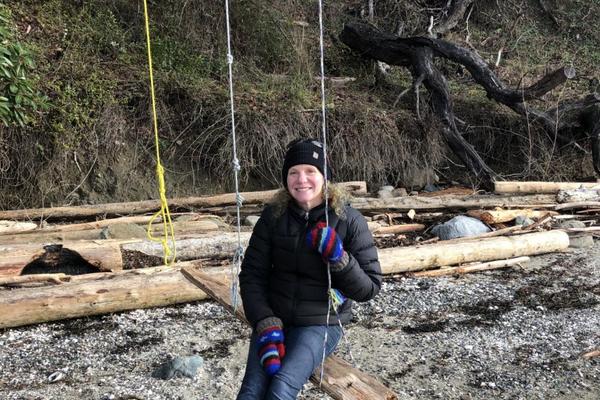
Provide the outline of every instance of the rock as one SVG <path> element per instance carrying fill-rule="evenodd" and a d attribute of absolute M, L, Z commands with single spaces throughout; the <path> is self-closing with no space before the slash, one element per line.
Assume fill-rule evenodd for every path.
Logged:
<path fill-rule="evenodd" d="M 402 187 L 401 188 L 397 188 L 392 191 L 392 193 L 394 196 L 395 197 L 404 197 L 408 196 L 408 193 L 406 189 Z"/>
<path fill-rule="evenodd" d="M 261 217 L 254 215 L 248 215 L 244 220 L 244 225 L 254 227 L 259 219 Z"/>
<path fill-rule="evenodd" d="M 135 224 L 113 224 L 115 225 L 110 225 L 102 229 L 100 236 L 103 239 L 123 239 L 142 238 L 146 238 L 147 234 L 145 228 L 139 225 Z"/>
<path fill-rule="evenodd" d="M 515 218 L 515 225 L 521 225 L 524 227 L 526 227 L 533 224 L 534 222 L 533 220 L 525 216 L 520 215 Z"/>
<path fill-rule="evenodd" d="M 570 236 L 570 242 L 569 246 L 573 248 L 586 248 L 593 247 L 594 243 L 593 236 L 589 235 L 581 234 L 583 235 Z M 558 225 L 559 228 L 583 228 L 587 226 L 583 222 L 576 220 L 564 220 L 566 221 L 561 221 Z"/>
<path fill-rule="evenodd" d="M 432 228 L 431 232 L 437 236 L 442 240 L 447 240 L 462 237 L 474 236 L 485 233 L 490 232 L 490 228 L 488 227 L 478 219 L 462 215 L 459 215 L 442 224 L 436 226 Z"/>
<path fill-rule="evenodd" d="M 195 215 L 189 214 L 185 214 L 183 215 L 177 216 L 173 221 L 179 222 L 183 222 L 194 221 L 196 217 Z"/>
<path fill-rule="evenodd" d="M 378 192 L 378 197 L 382 199 L 384 199 L 393 198 L 394 196 L 392 192 L 393 192 L 394 188 L 393 186 L 382 186 Z"/>
<path fill-rule="evenodd" d="M 204 362 L 203 358 L 195 355 L 196 356 L 177 357 L 163 364 L 153 372 L 152 377 L 167 380 L 173 377 L 185 376 L 191 378 L 195 376 L 198 369 Z"/>
<path fill-rule="evenodd" d="M 387 191 L 379 190 L 377 196 L 381 199 L 389 199 L 394 197 L 393 193 L 391 191 Z"/>
<path fill-rule="evenodd" d="M 432 192 L 439 191 L 440 189 L 439 187 L 433 184 L 429 183 L 428 183 L 423 187 L 423 191 L 426 192 Z"/>
<path fill-rule="evenodd" d="M 48 376 L 48 378 L 47 378 L 49 383 L 55 383 L 63 380 L 65 377 L 66 376 L 64 372 L 60 371 L 56 371 Z"/>

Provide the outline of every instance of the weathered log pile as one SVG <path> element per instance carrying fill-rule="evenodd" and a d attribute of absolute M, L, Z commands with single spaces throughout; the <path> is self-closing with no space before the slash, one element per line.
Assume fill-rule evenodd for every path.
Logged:
<path fill-rule="evenodd" d="M 13 218 L 0 234 L 0 304 L 0 328 L 4 328 L 55 320 L 199 300 L 207 296 L 180 276 L 179 268 L 186 265 L 202 266 L 207 273 L 223 276 L 237 246 L 238 236 L 231 224 L 232 219 L 222 207 L 230 204 L 231 195 L 220 195 L 208 200 L 178 200 L 184 213 L 174 214 L 179 264 L 174 267 L 162 267 L 162 245 L 144 237 L 144 229 L 139 224 L 146 224 L 150 218 L 144 215 L 109 218 L 91 222 L 39 224 L 31 231 L 32 222 L 44 215 L 61 216 L 63 223 L 73 218 L 91 217 L 89 207 L 69 207 L 68 212 L 48 210 L 25 210 L 0 213 L 4 219 L 11 214 Z M 384 274 L 410 273 L 419 276 L 456 275 L 525 263 L 528 256 L 550 252 L 564 251 L 569 245 L 569 236 L 600 234 L 600 184 L 498 182 L 498 194 L 464 194 L 464 189 L 435 192 L 424 195 L 383 198 L 367 197 L 365 183 L 353 182 L 346 185 L 355 191 L 352 204 L 364 213 L 380 248 L 380 259 Z M 478 218 L 493 230 L 475 237 L 441 240 L 430 233 L 430 226 L 460 214 Z M 273 195 L 271 191 L 245 194 L 250 199 L 243 208 L 255 211 Z M 93 208 L 104 216 L 108 208 L 133 213 L 142 208 L 146 211 L 154 211 L 127 202 L 126 205 L 100 205 Z M 252 228 L 244 226 L 240 238 L 247 245 Z M 579 221 L 579 227 L 563 227 L 565 219 Z M 528 225 L 514 225 L 515 218 L 529 221 Z M 135 266 L 128 259 L 132 254 L 140 260 Z M 119 237 L 106 236 L 107 231 L 121 233 Z M 22 226 L 18 218 L 29 220 Z M 116 230 L 115 226 L 135 228 Z M 69 237 L 55 236 L 69 232 Z"/>
<path fill-rule="evenodd" d="M 142 224 L 147 224 L 151 217 L 147 215 L 129 215 L 154 211 L 159 205 L 147 202 L 59 208 L 47 210 L 0 211 L 0 218 L 11 218 L 0 224 L 0 329 L 57 320 L 196 301 L 211 297 L 227 304 L 228 299 L 222 286 L 228 282 L 231 258 L 238 244 L 238 234 L 233 229 L 231 213 L 232 194 L 207 198 L 179 199 L 172 204 L 180 213 L 174 213 L 178 263 L 173 266 L 161 266 L 163 249 L 161 244 L 146 238 Z M 456 276 L 467 273 L 507 267 L 527 262 L 532 255 L 567 250 L 572 235 L 594 235 L 600 231 L 600 184 L 498 183 L 498 193 L 483 195 L 465 193 L 465 188 L 453 188 L 423 195 L 381 198 L 368 197 L 364 181 L 345 184 L 353 193 L 352 205 L 363 212 L 380 248 L 380 260 L 384 274 L 410 274 L 417 277 Z M 397 396 L 376 380 L 335 357 L 325 363 L 324 388 L 333 398 L 372 398 L 393 399 Z M 431 234 L 431 226 L 456 215 L 467 215 L 479 219 L 492 228 L 492 232 L 443 241 Z M 274 191 L 247 193 L 243 215 L 257 214 Z M 239 237 L 246 246 L 252 229 L 245 226 Z M 562 227 L 564 220 L 580 220 L 580 227 Z M 73 218 L 82 219 L 104 217 L 97 221 L 72 223 Z M 157 235 L 161 226 L 151 225 L 150 232 Z M 514 220 L 521 218 L 530 224 L 515 225 Z M 60 222 L 49 227 L 48 216 Z M 131 264 L 131 254 L 138 258 L 137 263 Z"/>

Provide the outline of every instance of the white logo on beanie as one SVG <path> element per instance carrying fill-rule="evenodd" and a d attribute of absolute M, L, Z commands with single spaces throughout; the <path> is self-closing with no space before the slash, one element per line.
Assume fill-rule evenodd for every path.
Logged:
<path fill-rule="evenodd" d="M 319 159 L 319 154 L 317 152 L 313 152 L 313 158 L 315 159 Z"/>

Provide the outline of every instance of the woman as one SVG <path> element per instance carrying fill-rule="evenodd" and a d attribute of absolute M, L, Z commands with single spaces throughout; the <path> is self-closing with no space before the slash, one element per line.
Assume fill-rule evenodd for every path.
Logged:
<path fill-rule="evenodd" d="M 322 144 L 314 139 L 292 141 L 288 148 L 282 170 L 283 189 L 274 203 L 266 207 L 255 227 L 241 267 L 240 287 L 245 313 L 253 328 L 245 376 L 237 399 L 294 399 L 322 360 L 324 338 L 327 331 L 326 356 L 333 352 L 342 334 L 338 321 L 345 323 L 350 321 L 352 301 L 368 301 L 379 292 L 381 284 L 381 272 L 375 245 L 364 218 L 358 211 L 346 205 L 342 190 L 334 185 L 328 185 L 329 200 L 327 211 L 324 202 L 324 161 Z M 331 270 L 331 285 L 340 304 L 336 312 L 329 312 L 327 266 Z M 325 223 L 325 212 L 328 212 L 329 227 Z M 332 177 L 328 168 L 327 177 Z"/>

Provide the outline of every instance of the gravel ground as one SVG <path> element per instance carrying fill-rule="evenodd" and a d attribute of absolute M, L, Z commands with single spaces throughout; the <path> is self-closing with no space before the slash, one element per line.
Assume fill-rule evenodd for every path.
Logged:
<path fill-rule="evenodd" d="M 347 327 L 348 346 L 342 342 L 337 354 L 349 360 L 349 348 L 359 367 L 378 377 L 399 394 L 401 399 L 600 399 L 600 357 L 584 360 L 582 353 L 600 347 L 600 245 L 597 241 L 595 248 L 537 257 L 523 268 L 473 274 L 457 278 L 408 278 L 386 279 L 381 294 L 372 302 L 358 306 L 354 321 Z M 233 399 L 241 382 L 250 330 L 212 301 L 53 323 L 0 331 L 0 399 L 148 399 Z M 177 377 L 167 381 L 151 378 L 152 371 L 174 356 L 202 355 L 204 363 L 194 378 Z M 328 399 L 315 387 L 308 383 L 300 399 Z M 58 382 L 50 383 L 48 377 L 57 372 Z"/>

